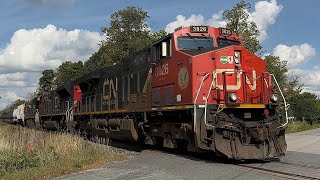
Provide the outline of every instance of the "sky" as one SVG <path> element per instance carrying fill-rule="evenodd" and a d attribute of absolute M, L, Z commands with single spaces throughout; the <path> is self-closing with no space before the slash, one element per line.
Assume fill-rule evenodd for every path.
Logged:
<path fill-rule="evenodd" d="M 101 27 L 108 27 L 111 14 L 128 6 L 137 6 L 148 12 L 150 17 L 147 21 L 153 32 L 164 28 L 167 32 L 172 32 L 176 27 L 192 25 L 208 25 L 218 27 L 224 27 L 226 22 L 222 17 L 222 10 L 230 9 L 240 0 L 230 0 L 226 1 L 212 0 L 193 1 L 189 0 L 163 0 L 159 1 L 143 0 L 24 0 L 0 0 L 0 97 L 0 110 L 17 99 L 25 99 L 28 95 L 36 90 L 39 78 L 43 69 L 56 68 L 63 62 L 72 61 L 87 60 L 99 47 L 99 42 L 103 39 L 103 35 L 100 31 Z M 283 61 L 288 61 L 289 76 L 297 75 L 305 90 L 320 95 L 320 54 L 320 37 L 318 29 L 320 28 L 320 15 L 318 11 L 320 1 L 310 0 L 301 1 L 277 0 L 246 0 L 253 6 L 248 13 L 251 20 L 256 23 L 260 32 L 259 40 L 266 54 L 278 55 Z"/>

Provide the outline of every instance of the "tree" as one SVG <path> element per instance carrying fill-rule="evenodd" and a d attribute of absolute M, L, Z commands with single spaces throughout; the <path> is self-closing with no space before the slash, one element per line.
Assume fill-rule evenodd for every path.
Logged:
<path fill-rule="evenodd" d="M 119 61 L 135 51 L 142 48 L 163 37 L 168 34 L 163 30 L 156 32 L 151 32 L 149 27 L 146 21 L 149 17 L 148 13 L 144 11 L 140 8 L 130 6 L 111 15 L 111 20 L 109 28 L 104 27 L 100 30 L 105 34 L 106 39 L 101 42 L 99 50 L 92 55 L 84 64 L 84 68 L 83 69 L 85 73 L 93 71 L 96 69 L 109 66 L 119 62 Z"/>
<path fill-rule="evenodd" d="M 312 93 L 306 92 L 305 92 L 301 94 L 293 97 L 291 102 L 292 108 L 291 106 L 294 115 L 296 118 L 297 119 L 302 120 L 306 120 L 311 123 L 317 119 L 319 115 L 320 111 L 319 106 L 319 100 L 318 100 L 316 95 Z"/>
<path fill-rule="evenodd" d="M 58 87 L 70 81 L 72 81 L 83 75 L 83 62 L 81 61 L 75 62 L 68 61 L 64 62 L 59 66 L 57 70 L 55 82 Z"/>
<path fill-rule="evenodd" d="M 242 0 L 234 6 L 231 10 L 225 10 L 223 13 L 223 18 L 227 20 L 227 25 L 226 27 L 231 30 L 242 38 L 244 47 L 250 51 L 254 53 L 256 53 L 262 49 L 262 47 L 259 42 L 258 38 L 260 34 L 256 24 L 252 21 L 249 20 L 249 15 L 248 13 L 251 7 L 251 5 L 243 0 Z"/>
<path fill-rule="evenodd" d="M 302 88 L 300 84 L 299 85 L 298 77 L 296 76 L 288 76 L 288 71 L 287 62 L 285 61 L 281 61 L 279 57 L 270 55 L 267 55 L 264 60 L 266 61 L 267 65 L 267 71 L 275 76 L 276 79 L 282 91 L 287 102 L 290 106 L 289 111 L 288 109 L 289 114 L 294 116 L 297 103 L 291 103 L 295 101 L 296 101 L 295 97 L 299 97 L 302 90 Z M 282 99 L 279 100 L 283 103 Z M 282 109 L 280 113 L 283 113 Z"/>
<path fill-rule="evenodd" d="M 84 73 L 88 73 L 97 69 L 100 68 L 112 65 L 111 63 L 112 63 L 111 61 L 107 61 L 106 46 L 102 45 L 101 45 L 98 51 L 93 54 L 92 55 L 89 59 L 90 60 L 85 61 L 83 68 L 84 72 Z"/>
<path fill-rule="evenodd" d="M 144 47 L 151 43 L 153 41 L 159 36 L 161 36 L 163 32 L 153 34 L 150 29 L 146 21 L 150 17 L 147 12 L 137 7 L 130 6 L 126 8 L 112 14 L 111 17 L 110 26 L 107 28 L 103 26 L 102 31 L 105 35 L 106 39 L 102 43 L 101 47 L 105 47 L 104 52 L 109 65 L 115 63 L 119 62 L 119 61 L 135 51 Z"/>
<path fill-rule="evenodd" d="M 52 85 L 55 75 L 53 70 L 51 69 L 47 69 L 43 71 L 42 72 L 42 76 L 40 77 L 38 85 L 39 85 L 38 92 L 39 93 L 46 92 L 51 90 L 53 86 Z"/>
<path fill-rule="evenodd" d="M 276 56 L 269 55 L 264 58 L 266 59 L 264 59 L 267 65 L 267 69 L 269 73 L 273 74 L 277 80 L 282 90 L 287 83 L 288 78 L 287 73 L 288 72 L 287 63 L 286 61 L 281 61 L 279 57 L 277 56 Z"/>
<path fill-rule="evenodd" d="M 162 38 L 163 37 L 167 36 L 169 34 L 164 30 L 162 29 L 157 32 L 151 33 L 150 36 L 150 43 L 154 42 Z"/>
<path fill-rule="evenodd" d="M 294 97 L 296 97 L 300 95 L 302 91 L 302 84 L 300 84 L 298 80 L 300 78 L 297 76 L 290 76 L 287 81 L 287 82 L 284 87 L 284 89 L 283 87 L 286 97 L 286 99 L 290 102 L 292 101 Z"/>

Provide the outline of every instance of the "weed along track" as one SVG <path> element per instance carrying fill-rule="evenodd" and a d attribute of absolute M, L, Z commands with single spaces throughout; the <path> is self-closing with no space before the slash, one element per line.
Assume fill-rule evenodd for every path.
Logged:
<path fill-rule="evenodd" d="M 261 171 L 267 173 L 271 173 L 271 174 L 294 179 L 305 179 L 316 180 L 320 180 L 320 167 L 310 166 L 306 166 L 298 164 L 294 164 L 281 162 L 268 162 L 270 163 L 266 163 L 260 164 L 261 163 L 255 164 L 238 164 L 238 167 L 239 166 L 256 170 Z"/>
<path fill-rule="evenodd" d="M 115 151 L 107 146 L 102 145 L 83 140 L 81 137 L 69 133 L 41 131 L 37 130 L 9 124 L 1 123 L 0 126 L 0 175 L 1 179 L 46 179 L 71 173 L 97 167 L 111 162 L 115 162 L 127 159 L 127 156 L 122 153 L 115 152 Z"/>

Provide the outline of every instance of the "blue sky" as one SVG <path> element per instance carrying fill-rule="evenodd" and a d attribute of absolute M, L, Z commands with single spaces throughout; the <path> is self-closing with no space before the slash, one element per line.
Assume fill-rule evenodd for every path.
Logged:
<path fill-rule="evenodd" d="M 56 3 L 50 2 L 53 0 L 14 0 L 8 1 L 2 0 L 0 10 L 1 21 L 0 42 L 3 47 L 8 42 L 15 31 L 22 28 L 30 29 L 35 28 L 44 27 L 50 23 L 58 27 L 70 30 L 78 28 L 94 31 L 99 31 L 101 26 L 108 26 L 109 18 L 112 13 L 120 9 L 130 5 L 138 6 L 149 12 L 151 18 L 148 20 L 151 27 L 156 30 L 165 28 L 167 24 L 174 20 L 176 16 L 180 14 L 188 17 L 192 14 L 201 14 L 205 17 L 209 18 L 213 14 L 225 9 L 231 8 L 238 0 L 229 0 L 222 3 L 217 0 L 202 0 L 200 4 L 199 1 L 164 1 L 136 0 L 92 0 L 88 1 L 84 0 L 56 0 Z M 303 1 L 290 1 L 278 0 L 277 3 L 283 5 L 284 7 L 275 24 L 269 28 L 269 32 L 270 38 L 263 43 L 264 48 L 269 51 L 279 43 L 296 44 L 300 44 L 306 42 L 306 40 L 312 44 L 320 44 L 320 35 L 317 36 L 317 30 L 320 24 L 318 9 L 320 1 L 309 0 Z M 256 1 L 252 0 L 246 2 L 252 3 L 253 8 Z"/>
<path fill-rule="evenodd" d="M 154 1 L 146 0 L 27 0 L 0 0 L 0 28 L 0 82 L 0 94 L 3 98 L 0 102 L 0 109 L 17 98 L 25 98 L 27 94 L 36 88 L 40 72 L 46 68 L 54 68 L 66 60 L 86 60 L 98 47 L 98 42 L 103 38 L 99 28 L 109 25 L 109 18 L 112 13 L 130 5 L 138 6 L 149 12 L 151 18 L 147 21 L 153 31 L 164 29 L 168 31 L 178 25 L 200 24 L 221 25 L 225 23 L 219 12 L 226 9 L 230 9 L 238 0 L 221 1 L 221 0 L 183 1 L 179 0 L 174 1 L 170 0 Z M 252 6 L 250 17 L 260 25 L 260 29 L 266 33 L 261 39 L 262 47 L 270 54 L 278 55 L 284 60 L 289 61 L 290 73 L 299 76 L 306 90 L 320 95 L 320 74 L 319 57 L 320 37 L 318 29 L 320 28 L 320 16 L 318 10 L 320 1 L 308 0 L 303 1 L 275 0 L 247 0 Z M 182 15 L 179 20 L 176 19 L 178 15 Z"/>

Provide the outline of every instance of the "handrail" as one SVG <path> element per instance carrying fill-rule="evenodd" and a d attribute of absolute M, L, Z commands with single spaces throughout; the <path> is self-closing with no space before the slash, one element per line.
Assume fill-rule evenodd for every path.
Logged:
<path fill-rule="evenodd" d="M 213 78 L 210 86 L 209 91 L 205 100 L 205 106 L 204 117 L 204 121 L 205 125 L 210 126 L 213 128 L 215 127 L 213 125 L 209 125 L 207 122 L 207 108 L 208 100 L 210 96 L 213 85 L 217 77 L 215 76 L 217 76 L 217 72 L 216 72 L 214 73 L 213 74 Z M 224 73 L 234 73 L 234 71 L 224 71 Z M 222 109 L 219 110 L 220 106 L 219 104 L 218 108 L 217 113 L 221 112 Z M 224 91 L 226 90 L 225 88 Z"/>
<path fill-rule="evenodd" d="M 73 106 L 71 106 L 69 112 L 69 121 L 73 121 Z"/>
<path fill-rule="evenodd" d="M 215 72 L 212 77 L 212 81 L 208 92 L 207 96 L 205 100 L 205 107 L 204 118 L 204 122 L 206 126 L 211 126 L 213 129 L 214 127 L 213 125 L 209 125 L 207 122 L 207 108 L 208 100 L 210 96 L 213 84 L 215 82 L 217 73 Z"/>
<path fill-rule="evenodd" d="M 196 120 L 197 116 L 196 111 L 196 102 L 198 98 L 200 91 L 203 85 L 203 83 L 205 80 L 210 74 L 211 73 L 206 73 L 203 77 L 201 82 L 197 93 L 194 101 L 194 132 L 196 132 Z"/>
<path fill-rule="evenodd" d="M 288 117 L 288 113 L 287 111 L 289 108 L 290 104 L 287 104 L 287 103 L 284 96 L 278 83 L 274 75 L 272 74 L 270 74 L 273 78 L 281 95 L 283 99 L 284 103 L 285 109 L 286 122 L 279 127 L 286 127 L 289 121 Z"/>
<path fill-rule="evenodd" d="M 196 103 L 198 96 L 202 87 L 204 81 L 210 74 L 211 73 L 206 73 L 203 77 L 198 90 L 196 96 L 196 97 L 194 101 L 194 105 Z"/>
<path fill-rule="evenodd" d="M 67 102 L 67 109 L 65 113 L 66 119 L 66 121 L 68 121 L 69 115 L 69 108 L 70 104 L 68 100 Z"/>

